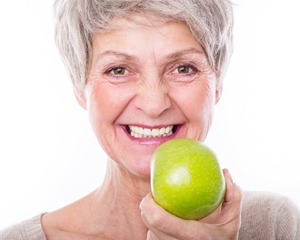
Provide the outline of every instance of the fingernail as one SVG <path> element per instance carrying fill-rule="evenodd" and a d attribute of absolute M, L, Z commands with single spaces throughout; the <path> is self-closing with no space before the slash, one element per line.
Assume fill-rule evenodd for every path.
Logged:
<path fill-rule="evenodd" d="M 149 229 L 147 233 L 147 238 L 145 239 L 150 240 L 151 239 L 150 236 L 151 238 L 151 233 Z"/>
<path fill-rule="evenodd" d="M 143 200 L 142 200 L 139 205 L 140 210 L 142 210 L 142 208 Z"/>

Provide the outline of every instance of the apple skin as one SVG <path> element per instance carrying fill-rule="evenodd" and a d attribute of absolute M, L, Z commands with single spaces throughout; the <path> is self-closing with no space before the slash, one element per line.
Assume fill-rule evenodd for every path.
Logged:
<path fill-rule="evenodd" d="M 202 143 L 196 140 L 184 138 L 173 139 L 159 146 L 153 154 L 151 161 L 151 189 L 154 200 L 167 211 L 174 215 L 184 219 L 193 220 L 197 220 L 203 218 L 211 213 L 220 205 L 224 198 L 225 192 L 225 180 L 218 161 L 213 151 Z"/>

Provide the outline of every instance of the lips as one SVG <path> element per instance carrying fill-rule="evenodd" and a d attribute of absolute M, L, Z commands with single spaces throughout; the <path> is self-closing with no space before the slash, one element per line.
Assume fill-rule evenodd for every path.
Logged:
<path fill-rule="evenodd" d="M 170 136 L 176 131 L 177 127 L 176 125 L 171 125 L 159 128 L 146 128 L 132 125 L 128 125 L 126 128 L 127 131 L 132 137 L 137 138 L 154 138 L 165 137 Z"/>

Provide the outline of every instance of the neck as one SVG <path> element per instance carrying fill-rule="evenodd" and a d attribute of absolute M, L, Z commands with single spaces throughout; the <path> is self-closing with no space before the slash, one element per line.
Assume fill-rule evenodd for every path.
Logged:
<path fill-rule="evenodd" d="M 107 239 L 146 239 L 147 228 L 142 222 L 139 205 L 143 197 L 147 195 L 150 191 L 149 179 L 141 179 L 129 173 L 112 161 L 108 161 L 106 176 L 101 187 L 87 196 L 63 208 L 43 216 L 43 226 L 47 239 Z"/>
<path fill-rule="evenodd" d="M 99 211 L 101 216 L 97 219 L 101 220 L 103 231 L 111 230 L 112 233 L 118 233 L 117 237 L 128 235 L 125 239 L 144 239 L 147 230 L 142 221 L 139 206 L 141 201 L 150 191 L 150 180 L 141 178 L 133 175 L 125 170 L 113 161 L 109 160 L 107 166 L 106 176 L 101 187 L 92 194 L 94 199 L 95 206 Z M 110 225 L 117 222 L 117 229 L 112 229 L 115 227 Z M 103 223 L 103 219 L 105 219 L 107 224 Z"/>
<path fill-rule="evenodd" d="M 111 193 L 109 192 L 114 191 L 114 194 L 121 195 L 127 199 L 135 200 L 140 201 L 150 192 L 150 178 L 144 178 L 134 175 L 127 171 L 122 167 L 110 159 L 107 163 L 106 175 L 103 182 L 102 187 L 97 191 Z"/>

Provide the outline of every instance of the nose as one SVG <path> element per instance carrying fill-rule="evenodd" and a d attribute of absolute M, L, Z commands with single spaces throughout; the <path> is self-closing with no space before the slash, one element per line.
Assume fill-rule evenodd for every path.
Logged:
<path fill-rule="evenodd" d="M 147 84 L 142 87 L 136 97 L 135 101 L 135 105 L 138 109 L 142 111 L 150 117 L 154 118 L 158 117 L 171 108 L 171 101 L 167 88 L 162 84 Z"/>

